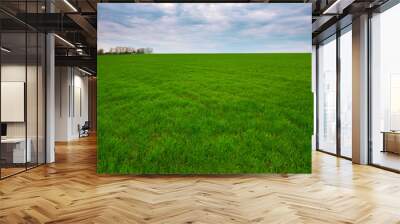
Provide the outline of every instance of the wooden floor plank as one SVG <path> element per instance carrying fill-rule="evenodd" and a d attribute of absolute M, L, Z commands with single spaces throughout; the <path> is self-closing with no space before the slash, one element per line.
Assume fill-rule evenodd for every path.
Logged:
<path fill-rule="evenodd" d="M 313 175 L 244 175 L 194 176 L 122 176 L 96 175 L 96 137 L 90 137 L 65 144 L 56 144 L 56 163 L 43 166 L 0 181 L 0 223 L 400 223 L 400 175 L 368 166 L 354 165 L 350 161 L 313 151 Z"/>

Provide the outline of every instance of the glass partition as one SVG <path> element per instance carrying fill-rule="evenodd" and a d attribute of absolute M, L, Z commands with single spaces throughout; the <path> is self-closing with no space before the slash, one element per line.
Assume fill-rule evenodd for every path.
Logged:
<path fill-rule="evenodd" d="M 27 41 L 25 32 L 6 33 L 2 32 L 1 37 L 2 56 L 1 59 L 1 123 L 2 128 L 1 145 L 1 155 L 2 167 L 1 174 L 3 178 L 25 170 L 26 168 L 26 162 L 30 162 L 31 156 L 31 152 L 26 140 L 26 107 L 25 103 L 26 95 L 26 78 L 27 70 L 26 63 L 27 59 L 26 42 Z"/>
<path fill-rule="evenodd" d="M 0 12 L 0 45 L 1 49 L 0 66 L 0 90 L 1 95 L 0 100 L 1 141 L 0 148 L 0 177 L 1 179 L 37 166 L 37 165 L 45 163 L 45 61 L 46 57 L 45 46 L 46 42 L 45 35 L 39 31 L 7 14 Z M 43 11 L 43 1 L 21 1 L 16 4 L 13 2 L 1 2 L 0 7 L 4 7 L 8 9 L 14 9 L 19 13 L 39 13 Z"/>
<path fill-rule="evenodd" d="M 38 72 L 38 47 L 37 49 L 38 41 L 38 37 L 37 33 L 33 32 L 29 32 L 27 35 L 27 50 L 28 54 L 27 69 L 27 91 L 26 105 L 27 117 L 27 150 L 30 151 L 30 159 L 27 164 L 28 169 L 37 165 L 38 153 L 37 154 L 38 145 L 37 136 L 38 128 L 37 119 L 38 115 L 37 106 L 37 94 L 38 90 L 37 86 Z"/>
<path fill-rule="evenodd" d="M 371 118 L 371 135 L 372 145 L 370 157 L 372 163 L 376 165 L 396 170 L 400 170 L 400 65 L 399 61 L 400 43 L 400 34 L 397 27 L 400 20 L 400 3 L 384 12 L 373 16 L 371 20 L 372 57 L 371 90 L 371 109 L 370 114 Z"/>
<path fill-rule="evenodd" d="M 37 144 L 38 150 L 37 161 L 39 165 L 45 163 L 46 156 L 45 145 L 45 104 L 46 95 L 45 97 L 46 90 L 45 92 L 46 85 L 45 82 L 46 81 L 45 76 L 46 55 L 45 48 L 46 43 L 45 34 L 41 33 L 38 33 L 38 60 L 37 91 L 37 127 L 38 131 L 37 136 Z"/>
<path fill-rule="evenodd" d="M 341 145 L 340 150 L 341 155 L 348 158 L 352 158 L 352 38 L 351 25 L 341 31 L 340 42 L 340 107 L 340 140 Z"/>
<path fill-rule="evenodd" d="M 318 149 L 324 151 L 331 153 L 336 153 L 336 83 L 336 37 L 335 35 L 320 44 L 318 48 Z"/>

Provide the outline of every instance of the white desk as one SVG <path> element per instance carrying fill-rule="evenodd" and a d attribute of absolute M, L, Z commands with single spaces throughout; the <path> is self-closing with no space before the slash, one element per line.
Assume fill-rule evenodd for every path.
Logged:
<path fill-rule="evenodd" d="M 30 138 L 27 139 L 23 138 L 4 138 L 6 139 L 1 139 L 1 143 L 2 145 L 6 145 L 6 147 L 13 146 L 12 150 L 13 152 L 13 157 L 12 162 L 15 163 L 20 163 L 31 162 L 31 147 L 32 143 Z M 26 148 L 27 150 L 25 152 L 25 140 L 27 140 L 27 144 L 28 143 Z"/>

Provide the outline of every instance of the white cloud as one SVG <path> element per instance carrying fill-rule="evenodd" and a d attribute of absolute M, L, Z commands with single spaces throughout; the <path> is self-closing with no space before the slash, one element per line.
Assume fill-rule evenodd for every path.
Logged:
<path fill-rule="evenodd" d="M 257 10 L 253 10 L 255 11 L 250 11 L 246 14 L 245 14 L 243 19 L 260 22 L 271 21 L 269 20 L 275 19 L 279 16 L 279 12 L 273 11 Z"/>
<path fill-rule="evenodd" d="M 112 17 L 102 16 L 108 8 L 102 6 L 99 11 L 98 34 L 98 47 L 107 49 L 117 46 L 144 47 L 153 47 L 157 53 L 165 52 L 191 53 L 202 52 L 220 52 L 233 51 L 240 46 L 240 51 L 245 51 L 246 44 L 254 45 L 259 43 L 259 47 L 249 46 L 249 49 L 258 49 L 262 51 L 277 51 L 281 48 L 285 50 L 301 51 L 298 46 L 303 47 L 304 51 L 309 51 L 304 38 L 296 42 L 295 39 L 308 34 L 311 41 L 311 15 L 305 15 L 303 7 L 292 7 L 287 11 L 285 4 L 278 8 L 276 4 L 177 4 L 173 3 L 151 4 L 140 4 L 123 4 L 125 14 Z M 274 47 L 270 46 L 271 40 L 276 40 L 282 38 L 281 43 L 276 43 Z M 132 13 L 126 13 L 131 6 Z M 252 42 L 253 37 L 256 41 Z"/>
<path fill-rule="evenodd" d="M 177 4 L 173 3 L 156 3 L 158 4 L 153 4 L 155 8 L 156 8 L 166 14 L 175 14 L 177 10 Z"/>

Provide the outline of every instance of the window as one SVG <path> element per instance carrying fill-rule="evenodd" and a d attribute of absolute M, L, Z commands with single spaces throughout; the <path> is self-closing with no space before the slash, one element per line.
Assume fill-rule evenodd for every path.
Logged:
<path fill-rule="evenodd" d="M 400 170 L 400 65 L 399 61 L 400 43 L 400 34 L 398 31 L 398 23 L 400 20 L 400 6 L 399 4 L 379 14 L 375 14 L 371 20 L 371 38 L 372 42 L 371 55 L 372 64 L 371 79 L 371 109 L 370 113 L 371 125 L 371 134 L 372 146 L 370 156 L 373 164 L 397 170 Z"/>
<path fill-rule="evenodd" d="M 352 33 L 351 26 L 349 26 L 341 31 L 340 42 L 340 123 L 340 144 L 341 142 L 340 150 L 341 156 L 352 158 Z"/>
<path fill-rule="evenodd" d="M 319 45 L 318 52 L 318 149 L 324 151 L 332 153 L 336 153 L 336 75 L 336 36 L 333 36 Z"/>
<path fill-rule="evenodd" d="M 45 47 L 45 35 L 37 30 L 28 26 L 5 13 L 0 12 L 0 17 L 10 22 L 6 23 L 0 23 L 0 40 L 1 54 L 0 61 L 1 103 L 0 107 L 1 117 L 1 132 L 2 137 L 0 147 L 0 178 L 4 178 L 11 175 L 18 173 L 45 163 L 45 60 L 46 56 Z M 11 2 L 1 2 L 0 6 L 9 6 L 9 8 L 14 9 L 19 13 L 41 13 L 41 6 L 45 3 L 42 1 L 37 1 L 33 2 L 20 2 L 16 5 Z"/>

